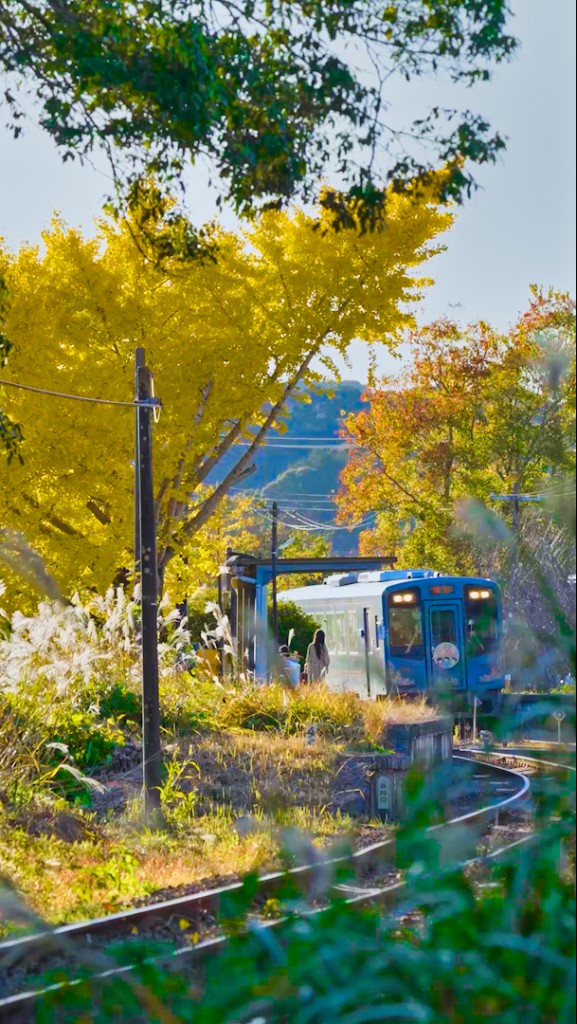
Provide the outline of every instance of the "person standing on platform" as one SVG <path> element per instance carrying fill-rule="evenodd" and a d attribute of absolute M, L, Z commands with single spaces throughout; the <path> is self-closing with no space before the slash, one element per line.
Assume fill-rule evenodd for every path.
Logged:
<path fill-rule="evenodd" d="M 308 646 L 305 665 L 308 684 L 321 681 L 326 677 L 330 663 L 330 657 L 326 644 L 325 633 L 321 628 L 314 633 L 313 642 Z"/>

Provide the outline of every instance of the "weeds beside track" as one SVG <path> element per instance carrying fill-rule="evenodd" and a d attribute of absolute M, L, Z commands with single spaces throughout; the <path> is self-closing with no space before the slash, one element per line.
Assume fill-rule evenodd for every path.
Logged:
<path fill-rule="evenodd" d="M 132 909 L 105 917 L 60 927 L 0 944 L 0 957 L 5 970 L 20 971 L 25 987 L 36 967 L 36 974 L 47 960 L 53 968 L 58 962 L 70 963 L 71 958 L 91 968 L 93 977 L 100 979 L 126 976 L 135 965 L 114 966 L 99 946 L 128 935 L 142 935 L 174 920 L 195 936 L 194 944 L 149 957 L 149 963 L 170 963 L 172 968 L 192 967 L 218 951 L 228 939 L 218 924 L 219 917 L 227 912 L 227 903 L 242 893 L 246 883 L 238 883 Z M 300 899 L 300 913 L 321 913 L 331 899 L 339 899 L 349 903 L 375 903 L 391 906 L 401 899 L 406 887 L 395 867 L 395 838 L 376 843 L 350 854 L 329 858 L 255 879 L 252 903 L 260 927 L 271 927 L 286 919 L 283 912 L 288 900 Z M 490 780 L 509 784 L 514 790 L 505 797 L 428 828 L 426 833 L 439 836 L 439 846 L 447 863 L 451 863 L 451 848 L 459 848 L 464 829 L 487 825 L 523 804 L 530 792 L 530 780 L 516 770 L 473 759 L 455 757 L 457 763 L 477 763 Z M 8 995 L 0 1001 L 0 1019 L 13 1021 L 29 1020 L 35 1000 L 50 990 L 76 984 L 72 979 L 49 987 L 30 988 Z M 503 856 L 517 841 L 491 853 L 490 857 Z M 460 863 L 472 864 L 477 858 L 467 857 Z"/>

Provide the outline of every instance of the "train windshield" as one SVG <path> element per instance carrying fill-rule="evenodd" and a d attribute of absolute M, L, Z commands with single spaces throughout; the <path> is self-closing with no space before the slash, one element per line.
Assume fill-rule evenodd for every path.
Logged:
<path fill-rule="evenodd" d="M 389 617 L 389 648 L 391 657 L 414 659 L 422 659 L 424 655 L 424 647 L 421 609 L 416 592 L 411 592 L 413 596 L 412 602 L 396 603 L 394 598 L 400 595 L 393 595 L 389 597 L 388 607 Z"/>
<path fill-rule="evenodd" d="M 494 651 L 498 648 L 499 636 L 498 602 L 496 592 L 490 589 L 471 587 L 465 590 L 465 603 L 467 630 L 467 653 L 469 657 L 478 657 Z"/>

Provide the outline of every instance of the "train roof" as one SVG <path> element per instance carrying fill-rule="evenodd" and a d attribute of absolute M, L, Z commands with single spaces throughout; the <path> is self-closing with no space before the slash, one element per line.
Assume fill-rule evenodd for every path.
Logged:
<path fill-rule="evenodd" d="M 352 579 L 353 574 L 346 574 L 341 577 L 330 577 L 321 584 L 315 584 L 278 592 L 278 601 L 296 601 L 307 600 L 320 602 L 368 598 L 378 596 L 398 585 L 411 585 L 425 581 L 429 581 L 441 584 L 455 582 L 496 587 L 494 582 L 485 578 L 447 575 L 427 570 L 398 570 L 400 571 L 365 573 L 358 574 L 364 579 Z"/>

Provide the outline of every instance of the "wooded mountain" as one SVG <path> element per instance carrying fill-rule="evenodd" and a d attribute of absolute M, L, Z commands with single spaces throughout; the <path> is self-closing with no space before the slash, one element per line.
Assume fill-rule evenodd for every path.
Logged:
<path fill-rule="evenodd" d="M 286 432 L 272 431 L 266 447 L 260 449 L 254 460 L 256 468 L 241 487 L 243 491 L 250 490 L 267 502 L 277 501 L 284 521 L 299 527 L 311 522 L 328 526 L 334 524 L 335 510 L 330 503 L 339 487 L 339 476 L 348 458 L 347 451 L 342 448 L 332 452 L 328 447 L 331 438 L 338 439 L 343 419 L 350 414 L 360 412 L 366 405 L 362 400 L 364 386 L 356 381 L 345 381 L 338 384 L 326 384 L 317 394 L 307 389 L 296 399 L 290 399 L 287 407 Z M 341 529 L 332 534 L 332 549 L 335 554 L 356 554 L 358 550 L 358 530 Z"/>

